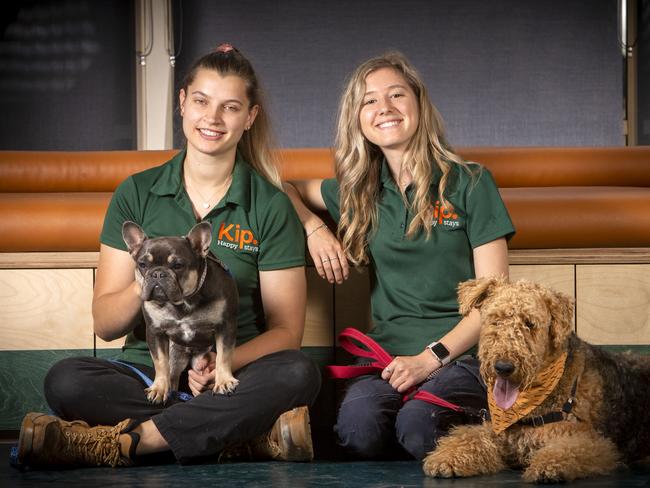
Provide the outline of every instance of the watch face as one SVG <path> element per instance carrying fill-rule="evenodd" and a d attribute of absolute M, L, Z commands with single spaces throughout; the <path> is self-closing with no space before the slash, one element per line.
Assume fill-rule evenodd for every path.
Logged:
<path fill-rule="evenodd" d="M 437 357 L 441 360 L 445 359 L 450 354 L 447 348 L 441 343 L 435 343 L 437 344 L 433 345 L 431 349 Z"/>

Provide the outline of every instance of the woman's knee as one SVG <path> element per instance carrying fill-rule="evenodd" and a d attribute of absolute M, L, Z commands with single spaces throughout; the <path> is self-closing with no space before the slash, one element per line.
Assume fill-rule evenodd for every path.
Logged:
<path fill-rule="evenodd" d="M 292 392 L 296 395 L 303 397 L 307 403 L 311 403 L 317 396 L 321 386 L 321 375 L 319 370 L 313 360 L 299 350 L 287 350 L 276 353 L 280 361 L 275 361 L 266 365 L 273 370 L 267 371 L 281 386 L 284 390 Z"/>
<path fill-rule="evenodd" d="M 386 443 L 390 438 L 394 438 L 394 429 L 391 423 L 385 421 L 376 411 L 363 408 L 368 406 L 357 400 L 341 406 L 334 429 L 338 438 L 339 445 L 349 453 L 359 458 L 368 459 L 380 457 L 384 451 Z"/>
<path fill-rule="evenodd" d="M 412 456 L 419 461 L 424 458 L 426 454 L 434 449 L 438 439 L 442 434 L 440 421 L 439 411 L 426 404 L 421 405 L 417 405 L 416 402 L 423 403 L 418 400 L 413 400 L 400 410 L 395 423 L 397 440 L 402 447 Z"/>
<path fill-rule="evenodd" d="M 339 444 L 351 454 L 359 458 L 378 458 L 386 455 L 395 448 L 395 416 L 402 403 L 398 395 L 384 395 L 375 388 L 372 381 L 362 381 L 351 385 L 347 392 L 339 410 L 335 431 L 338 437 Z"/>
<path fill-rule="evenodd" d="M 83 395 L 88 392 L 85 386 L 85 376 L 80 373 L 83 362 L 85 358 L 66 358 L 54 364 L 47 373 L 44 380 L 44 394 L 47 402 L 51 409 L 55 412 L 59 414 L 64 410 L 64 406 L 79 399 Z"/>

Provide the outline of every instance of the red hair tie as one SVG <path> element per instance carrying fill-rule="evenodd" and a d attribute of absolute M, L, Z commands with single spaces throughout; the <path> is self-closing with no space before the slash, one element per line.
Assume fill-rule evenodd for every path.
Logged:
<path fill-rule="evenodd" d="M 223 43 L 221 44 L 215 48 L 215 52 L 222 53 L 227 53 L 236 49 L 231 44 L 227 43 Z"/>

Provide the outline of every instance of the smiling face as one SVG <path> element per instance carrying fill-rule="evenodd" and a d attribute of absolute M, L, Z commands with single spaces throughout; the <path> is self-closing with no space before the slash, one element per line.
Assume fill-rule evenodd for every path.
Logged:
<path fill-rule="evenodd" d="M 179 96 L 180 102 L 183 130 L 188 143 L 188 153 L 196 151 L 206 155 L 234 157 L 237 145 L 245 129 L 251 126 L 258 111 L 258 105 L 250 107 L 250 102 L 246 93 L 246 82 L 241 78 L 234 75 L 223 76 L 216 71 L 207 69 L 199 69 L 192 82 L 188 85 L 187 90 L 181 89 Z"/>
<path fill-rule="evenodd" d="M 372 143 L 378 146 L 389 159 L 392 155 L 401 156 L 415 133 L 419 122 L 419 112 L 417 96 L 402 74 L 391 68 L 381 68 L 369 74 L 365 81 L 365 91 L 359 115 L 360 125 L 364 136 Z"/>

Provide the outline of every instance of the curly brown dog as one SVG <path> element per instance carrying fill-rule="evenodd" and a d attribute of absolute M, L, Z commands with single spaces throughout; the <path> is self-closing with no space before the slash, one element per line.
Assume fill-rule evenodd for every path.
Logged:
<path fill-rule="evenodd" d="M 462 283 L 459 287 L 460 312 L 465 315 L 473 308 L 480 309 L 482 326 L 479 344 L 481 374 L 488 388 L 491 420 L 479 425 L 458 426 L 424 459 L 424 473 L 436 477 L 461 477 L 495 473 L 508 467 L 524 469 L 523 479 L 530 482 L 556 482 L 609 473 L 621 463 L 642 459 L 650 455 L 650 357 L 608 353 L 581 340 L 572 332 L 573 300 L 569 297 L 529 282 L 509 283 L 506 279 L 485 278 Z"/>

